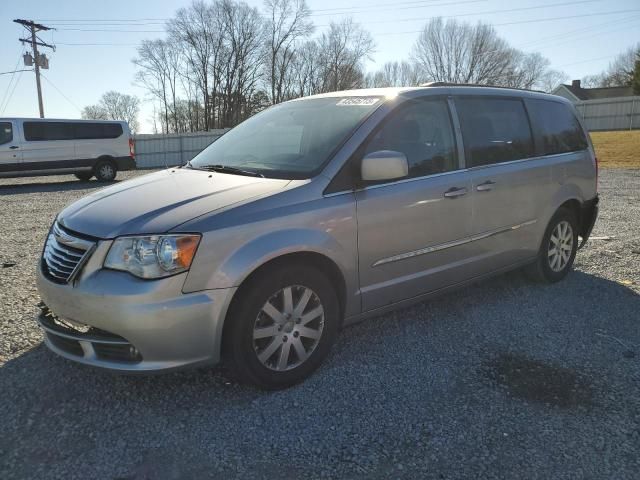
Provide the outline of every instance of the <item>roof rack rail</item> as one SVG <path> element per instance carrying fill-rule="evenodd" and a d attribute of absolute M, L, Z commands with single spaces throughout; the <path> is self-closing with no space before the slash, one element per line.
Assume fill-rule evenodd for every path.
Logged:
<path fill-rule="evenodd" d="M 492 85 L 485 85 L 469 83 L 438 82 L 429 82 L 418 85 L 421 87 L 446 87 L 450 86 L 465 87 L 478 87 L 495 88 L 511 90 L 515 90 L 540 93 L 546 93 L 546 92 L 539 90 L 512 87 Z"/>

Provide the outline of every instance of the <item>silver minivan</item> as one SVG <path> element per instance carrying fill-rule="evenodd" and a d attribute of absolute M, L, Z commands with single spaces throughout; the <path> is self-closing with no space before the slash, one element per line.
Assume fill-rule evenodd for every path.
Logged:
<path fill-rule="evenodd" d="M 231 130 L 185 165 L 146 175 L 100 190 L 68 206 L 58 215 L 47 237 L 36 279 L 43 304 L 39 319 L 48 347 L 61 356 L 86 364 L 127 372 L 145 372 L 224 362 L 239 379 L 266 388 L 283 388 L 306 378 L 322 363 L 342 326 L 520 266 L 538 281 L 558 282 L 570 271 L 578 248 L 587 241 L 597 215 L 597 163 L 592 145 L 571 104 L 560 97 L 511 89 L 435 84 L 414 88 L 357 90 L 312 96 L 273 106 Z"/>

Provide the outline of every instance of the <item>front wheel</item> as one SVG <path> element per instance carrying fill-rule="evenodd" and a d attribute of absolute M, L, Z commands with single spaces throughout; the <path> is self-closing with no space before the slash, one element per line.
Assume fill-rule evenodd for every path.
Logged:
<path fill-rule="evenodd" d="M 572 267 L 577 252 L 578 240 L 578 226 L 576 216 L 571 210 L 562 208 L 553 216 L 546 230 L 536 262 L 527 267 L 526 271 L 533 280 L 550 283 L 558 282 L 566 276 Z"/>
<path fill-rule="evenodd" d="M 336 293 L 327 277 L 316 268 L 301 266 L 282 266 L 260 273 L 238 292 L 240 296 L 229 313 L 223 341 L 223 353 L 225 362 L 239 380 L 267 389 L 277 389 L 289 387 L 307 378 L 321 363 L 328 353 L 338 332 L 340 309 Z"/>

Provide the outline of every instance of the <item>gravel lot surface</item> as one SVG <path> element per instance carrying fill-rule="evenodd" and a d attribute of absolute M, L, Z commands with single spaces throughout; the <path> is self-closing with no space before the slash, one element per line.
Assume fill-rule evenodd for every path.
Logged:
<path fill-rule="evenodd" d="M 120 376 L 74 364 L 46 351 L 35 319 L 38 297 L 33 274 L 47 229 L 58 211 L 66 204 L 100 187 L 96 182 L 80 182 L 68 177 L 0 180 L 0 472 L 0 478 L 200 479 L 205 478 L 472 478 L 609 479 L 638 478 L 640 466 L 640 170 L 606 170 L 601 173 L 601 214 L 594 232 L 595 239 L 578 254 L 575 269 L 564 282 L 551 286 L 531 284 L 517 271 L 452 294 L 344 329 L 326 364 L 308 381 L 284 392 L 266 393 L 230 382 L 218 368 L 146 377 Z"/>

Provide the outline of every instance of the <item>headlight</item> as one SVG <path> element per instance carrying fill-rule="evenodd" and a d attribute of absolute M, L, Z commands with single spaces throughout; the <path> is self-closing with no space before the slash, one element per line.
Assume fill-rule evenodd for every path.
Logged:
<path fill-rule="evenodd" d="M 164 277 L 185 271 L 189 269 L 201 237 L 197 235 L 162 235 L 121 237 L 114 240 L 104 263 L 104 267 L 116 270 L 126 271 L 138 277 L 147 279 Z"/>

